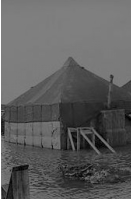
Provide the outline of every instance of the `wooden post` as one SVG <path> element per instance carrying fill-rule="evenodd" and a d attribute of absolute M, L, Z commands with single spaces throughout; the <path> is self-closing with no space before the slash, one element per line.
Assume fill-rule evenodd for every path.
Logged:
<path fill-rule="evenodd" d="M 30 166 L 26 165 L 21 166 L 13 167 L 11 176 L 10 181 L 8 187 L 7 185 L 3 186 L 2 187 L 2 196 L 3 194 L 2 198 L 11 199 L 29 199 L 30 195 L 29 194 L 29 184 L 28 167 Z"/>
<path fill-rule="evenodd" d="M 86 141 L 84 137 L 82 137 L 82 148 L 85 149 L 86 149 Z"/>
<path fill-rule="evenodd" d="M 111 151 L 114 153 L 116 153 L 114 149 L 100 136 L 95 130 L 96 129 L 92 128 L 93 131 L 96 136 L 107 146 L 110 150 Z"/>
<path fill-rule="evenodd" d="M 70 143 L 69 134 L 67 134 L 67 150 L 71 149 L 70 148 Z"/>
<path fill-rule="evenodd" d="M 110 75 L 110 81 L 109 85 L 108 98 L 108 108 L 110 109 L 111 105 L 111 101 L 112 95 L 111 97 L 112 93 L 112 88 L 113 80 L 114 76 L 112 75 Z"/>
<path fill-rule="evenodd" d="M 80 150 L 80 131 L 78 127 L 77 132 L 77 151 Z"/>
<path fill-rule="evenodd" d="M 75 148 L 72 136 L 69 128 L 68 129 L 68 134 L 71 144 L 73 152 L 74 150 L 75 152 Z"/>
<path fill-rule="evenodd" d="M 96 152 L 96 153 L 100 155 L 101 153 L 100 152 L 93 144 L 90 140 L 81 129 L 81 133 L 80 131 L 81 135 L 86 139 L 84 140 L 88 140 L 87 141 L 90 145 Z"/>

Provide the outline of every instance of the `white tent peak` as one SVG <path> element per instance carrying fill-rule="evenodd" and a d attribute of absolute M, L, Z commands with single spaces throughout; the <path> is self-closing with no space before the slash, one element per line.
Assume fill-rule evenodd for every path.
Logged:
<path fill-rule="evenodd" d="M 79 66 L 79 64 L 71 57 L 69 57 L 66 61 L 63 66 L 66 67 L 75 66 Z"/>

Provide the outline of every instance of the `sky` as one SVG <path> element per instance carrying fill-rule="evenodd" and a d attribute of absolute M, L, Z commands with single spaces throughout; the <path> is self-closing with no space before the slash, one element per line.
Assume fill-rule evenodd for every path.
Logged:
<path fill-rule="evenodd" d="M 88 70 L 108 80 L 111 73 L 114 75 L 114 83 L 121 87 L 131 79 L 131 0 L 2 0 L 1 3 L 1 102 L 5 104 L 8 103 L 30 88 L 40 82 L 53 73 L 61 68 L 68 57 L 73 57 L 79 65 L 83 66 Z"/>

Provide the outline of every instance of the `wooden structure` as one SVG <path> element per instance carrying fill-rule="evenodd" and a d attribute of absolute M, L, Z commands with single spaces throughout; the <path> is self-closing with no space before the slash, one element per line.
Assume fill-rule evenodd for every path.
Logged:
<path fill-rule="evenodd" d="M 100 155 L 101 154 L 99 150 L 97 148 L 95 144 L 95 137 L 99 138 L 104 145 L 113 153 L 115 153 L 115 150 L 106 142 L 107 141 L 103 139 L 101 135 L 98 134 L 96 130 L 92 127 L 80 127 L 76 128 L 68 128 L 67 146 L 67 150 L 68 148 L 69 150 L 70 146 L 71 143 L 71 147 L 74 152 L 77 148 L 77 151 L 80 150 L 80 146 L 81 142 L 80 138 L 82 138 L 79 136 L 82 136 L 89 144 L 95 151 L 96 153 Z M 76 137 L 77 139 L 77 144 L 75 148 L 75 146 L 72 135 L 74 133 L 78 136 Z M 91 137 L 91 141 L 88 136 L 90 135 Z"/>
<path fill-rule="evenodd" d="M 108 142 L 111 146 L 118 146 L 125 145 L 127 142 L 127 134 L 125 128 L 125 110 L 121 109 L 109 110 L 101 111 L 101 129 L 101 133 L 103 136 Z"/>
<path fill-rule="evenodd" d="M 10 180 L 9 184 L 3 185 L 2 188 L 2 199 L 29 199 L 30 195 L 29 194 L 29 184 L 28 167 L 30 166 L 26 165 L 21 166 L 13 167 Z"/>

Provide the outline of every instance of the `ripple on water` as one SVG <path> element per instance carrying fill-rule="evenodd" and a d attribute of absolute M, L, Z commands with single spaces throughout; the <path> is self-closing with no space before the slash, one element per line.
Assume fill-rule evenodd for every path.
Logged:
<path fill-rule="evenodd" d="M 59 164 L 79 164 L 89 162 L 101 163 L 107 166 L 122 167 L 127 167 L 131 169 L 131 145 L 120 147 L 115 149 L 118 154 L 112 154 L 106 149 L 101 149 L 102 156 L 96 155 L 94 151 L 88 150 L 83 150 L 78 152 L 68 151 L 64 151 L 45 149 L 38 148 L 34 147 L 11 144 L 6 142 L 2 138 L 1 147 L 1 165 L 2 175 L 1 180 L 3 185 L 8 182 L 10 177 L 10 171 L 13 166 L 24 164 L 29 164 L 29 170 L 30 190 L 31 198 L 64 198 L 117 198 L 131 198 L 131 187 L 129 181 L 123 183 L 98 185 L 90 185 L 83 181 L 80 181 L 64 179 L 59 171 Z"/>

